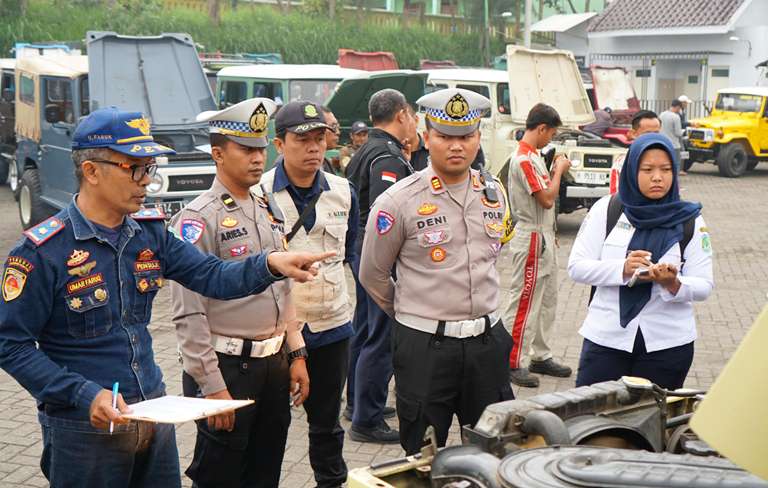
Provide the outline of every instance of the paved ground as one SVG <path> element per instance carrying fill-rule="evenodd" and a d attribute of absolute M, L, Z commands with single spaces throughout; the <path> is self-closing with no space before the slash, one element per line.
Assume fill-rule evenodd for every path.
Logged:
<path fill-rule="evenodd" d="M 766 301 L 768 289 L 768 261 L 765 256 L 768 239 L 768 209 L 765 195 L 768 190 L 768 164 L 761 164 L 754 173 L 739 179 L 720 178 L 713 166 L 697 166 L 682 182 L 683 198 L 701 201 L 704 205 L 704 215 L 711 230 L 715 259 L 716 289 L 709 301 L 696 305 L 699 331 L 694 364 L 686 386 L 707 387 L 717 375 Z M 38 467 L 41 444 L 33 399 L 12 379 L 0 371 L 0 487 L 48 486 Z M 584 211 L 560 218 L 560 275 L 558 321 L 559 329 L 554 345 L 555 355 L 576 368 L 581 342 L 576 332 L 584 316 L 588 289 L 569 280 L 564 270 L 570 248 Z M 176 359 L 174 330 L 169 322 L 168 294 L 163 292 L 155 303 L 151 327 L 155 340 L 156 357 L 163 370 L 171 395 L 180 393 L 180 366 Z M 312 486 L 311 470 L 307 456 L 307 426 L 303 410 L 296 409 L 290 430 L 281 486 L 294 487 Z M 350 469 L 403 455 L 400 448 L 358 443 L 346 439 L 344 454 Z M 0 255 L 3 259 L 20 234 L 16 207 L 9 190 L 4 186 L 0 191 Z M 178 438 L 182 469 L 188 465 L 194 445 L 194 427 L 189 423 L 178 430 Z M 573 387 L 573 378 L 558 381 L 546 379 L 537 390 L 514 391 L 520 397 Z M 458 443 L 458 428 L 455 424 L 450 442 Z"/>

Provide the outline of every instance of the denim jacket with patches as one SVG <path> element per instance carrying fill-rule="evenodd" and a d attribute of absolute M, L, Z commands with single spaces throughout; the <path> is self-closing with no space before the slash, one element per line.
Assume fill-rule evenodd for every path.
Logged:
<path fill-rule="evenodd" d="M 116 248 L 78 210 L 75 197 L 71 204 L 56 215 L 63 228 L 41 242 L 26 238 L 11 251 L 3 269 L 3 297 L 0 301 L 0 366 L 34 396 L 39 407 L 51 415 L 77 419 L 88 419 L 91 402 L 101 390 L 119 382 L 122 396 L 130 402 L 145 399 L 162 388 L 162 374 L 154 358 L 149 325 L 153 300 L 167 278 L 205 296 L 218 299 L 238 298 L 261 292 L 278 279 L 269 272 L 265 253 L 256 254 L 243 261 L 224 262 L 215 256 L 202 254 L 192 245 L 177 238 L 167 230 L 162 220 L 137 220 L 126 216 Z"/>

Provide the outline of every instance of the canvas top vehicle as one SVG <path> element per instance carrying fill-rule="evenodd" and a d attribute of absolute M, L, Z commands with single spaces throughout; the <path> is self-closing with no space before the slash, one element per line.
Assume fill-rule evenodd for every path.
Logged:
<path fill-rule="evenodd" d="M 176 155 L 158 158 L 159 169 L 147 188 L 146 206 L 160 205 L 169 216 L 181 209 L 183 204 L 209 188 L 215 176 L 215 167 L 209 155 L 197 149 L 208 143 L 207 124 L 194 122 L 196 114 L 202 111 L 215 109 L 215 104 L 190 37 L 184 34 L 167 34 L 151 37 L 129 37 L 110 32 L 88 32 L 88 55 L 46 56 L 18 59 L 16 66 L 16 131 L 18 143 L 15 161 L 18 176 L 19 213 L 23 227 L 27 228 L 46 218 L 68 204 L 77 188 L 71 160 L 71 139 L 79 119 L 99 107 L 116 106 L 124 110 L 142 112 L 150 119 L 155 140 L 176 150 Z"/>

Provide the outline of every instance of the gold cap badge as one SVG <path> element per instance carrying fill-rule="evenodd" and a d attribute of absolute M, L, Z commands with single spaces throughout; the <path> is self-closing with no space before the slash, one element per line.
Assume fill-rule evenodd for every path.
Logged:
<path fill-rule="evenodd" d="M 469 107 L 468 103 L 464 97 L 460 94 L 457 94 L 450 98 L 445 108 L 445 111 L 448 116 L 454 119 L 459 119 L 464 117 L 468 115 L 469 111 Z"/>
<path fill-rule="evenodd" d="M 310 104 L 306 104 L 308 105 L 305 105 L 304 110 L 305 117 L 309 117 L 314 118 L 318 116 L 318 113 L 314 105 Z"/>
<path fill-rule="evenodd" d="M 254 111 L 249 119 L 249 126 L 251 130 L 257 133 L 263 133 L 267 128 L 269 116 L 267 111 L 262 102 Z"/>

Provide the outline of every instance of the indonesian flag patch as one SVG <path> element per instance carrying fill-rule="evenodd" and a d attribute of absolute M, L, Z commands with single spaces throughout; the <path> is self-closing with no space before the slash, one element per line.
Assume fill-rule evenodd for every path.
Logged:
<path fill-rule="evenodd" d="M 397 179 L 397 174 L 392 172 L 384 171 L 381 173 L 381 177 L 382 181 L 386 181 L 392 183 L 396 183 Z"/>

